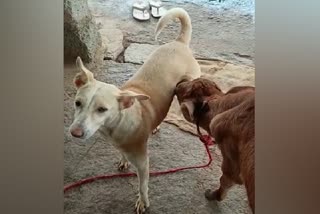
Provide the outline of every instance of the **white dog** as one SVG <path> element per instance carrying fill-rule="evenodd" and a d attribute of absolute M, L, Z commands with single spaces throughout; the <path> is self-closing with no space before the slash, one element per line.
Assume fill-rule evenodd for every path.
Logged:
<path fill-rule="evenodd" d="M 83 65 L 82 60 L 78 57 L 76 63 L 80 72 L 75 76 L 74 81 L 77 91 L 75 102 L 75 117 L 70 129 L 71 134 L 76 138 L 87 139 L 90 137 L 98 130 L 123 154 L 119 164 L 119 169 L 122 170 L 128 167 L 128 160 L 136 168 L 139 181 L 139 196 L 135 208 L 137 213 L 144 213 L 149 204 L 148 193 L 149 167 L 149 161 L 147 153 L 147 141 L 149 136 L 158 126 L 166 116 L 174 96 L 174 91 L 176 84 L 184 78 L 193 79 L 200 77 L 200 68 L 189 47 L 191 36 L 192 27 L 190 18 L 186 11 L 180 8 L 175 8 L 168 11 L 159 21 L 156 30 L 156 38 L 169 21 L 178 18 L 182 25 L 180 33 L 176 40 L 167 44 L 161 46 L 151 54 L 146 61 L 130 80 L 127 81 L 121 88 L 96 80 L 91 72 Z"/>

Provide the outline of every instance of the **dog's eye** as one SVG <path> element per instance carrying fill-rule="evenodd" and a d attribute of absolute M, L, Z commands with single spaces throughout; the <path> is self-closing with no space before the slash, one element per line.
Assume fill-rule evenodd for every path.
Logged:
<path fill-rule="evenodd" d="M 80 101 L 76 101 L 75 104 L 78 108 L 79 107 L 81 106 L 81 102 Z"/>
<path fill-rule="evenodd" d="M 102 107 L 100 107 L 96 110 L 100 113 L 102 113 L 108 110 L 109 109 Z"/>

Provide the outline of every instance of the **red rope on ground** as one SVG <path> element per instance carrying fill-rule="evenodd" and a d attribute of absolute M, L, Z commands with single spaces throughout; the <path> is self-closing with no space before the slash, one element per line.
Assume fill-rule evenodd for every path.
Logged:
<path fill-rule="evenodd" d="M 154 172 L 150 172 L 150 176 L 155 176 L 167 174 L 185 170 L 208 167 L 211 163 L 212 161 L 212 157 L 208 146 L 213 145 L 213 141 L 211 137 L 208 135 L 200 135 L 199 139 L 203 142 L 204 145 L 209 159 L 207 164 L 200 165 L 196 166 L 192 166 L 179 168 L 171 169 L 164 171 Z M 64 193 L 69 190 L 79 186 L 93 182 L 98 180 L 115 178 L 118 177 L 129 177 L 136 176 L 136 173 L 118 173 L 120 174 L 104 175 L 95 176 L 83 179 L 71 184 L 65 186 L 64 189 Z"/>

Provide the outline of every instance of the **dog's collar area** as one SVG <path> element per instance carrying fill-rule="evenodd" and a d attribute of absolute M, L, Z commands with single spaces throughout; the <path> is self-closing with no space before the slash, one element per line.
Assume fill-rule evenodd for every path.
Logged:
<path fill-rule="evenodd" d="M 202 136 L 202 133 L 200 131 L 200 121 L 203 115 L 204 114 L 208 112 L 209 111 L 209 107 L 207 102 L 203 101 L 200 101 L 195 103 L 195 106 L 193 114 L 196 119 L 196 124 L 199 137 L 200 136 Z"/>
<path fill-rule="evenodd" d="M 195 107 L 194 110 L 193 115 L 199 118 L 200 117 L 201 117 L 203 113 L 207 113 L 209 110 L 209 106 L 207 102 L 205 101 L 197 101 L 196 103 L 195 101 L 195 105 L 194 103 Z"/>

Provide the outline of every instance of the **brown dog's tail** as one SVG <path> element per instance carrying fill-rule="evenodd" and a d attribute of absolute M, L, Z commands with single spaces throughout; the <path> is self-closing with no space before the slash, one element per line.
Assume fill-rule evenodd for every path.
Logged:
<path fill-rule="evenodd" d="M 189 45 L 191 38 L 192 29 L 191 20 L 188 14 L 184 9 L 180 8 L 175 8 L 168 10 L 165 15 L 161 17 L 157 24 L 157 26 L 155 32 L 155 39 L 157 40 L 158 35 L 160 34 L 163 29 L 170 21 L 175 19 L 177 18 L 180 20 L 181 24 L 181 28 L 180 33 L 176 40 L 177 41 L 181 42 L 189 46 Z"/>

